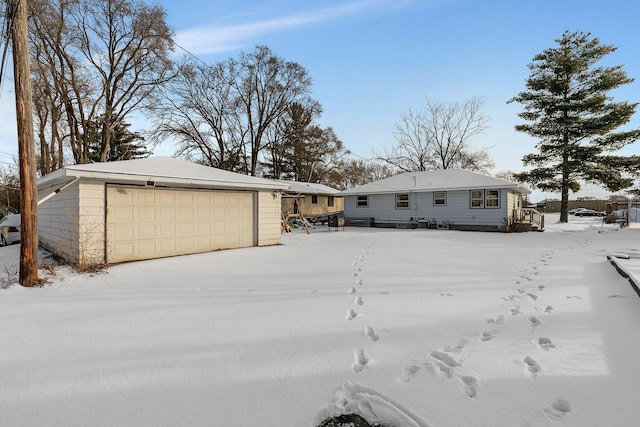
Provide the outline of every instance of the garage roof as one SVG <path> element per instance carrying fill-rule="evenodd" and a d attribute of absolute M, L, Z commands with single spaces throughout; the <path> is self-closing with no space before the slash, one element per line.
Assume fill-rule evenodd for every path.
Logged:
<path fill-rule="evenodd" d="M 77 178 L 85 178 L 101 180 L 116 183 L 144 184 L 151 183 L 157 187 L 223 188 L 237 189 L 239 188 L 252 189 L 281 190 L 286 189 L 288 185 L 271 180 L 236 173 L 164 156 L 145 158 L 112 162 L 71 165 L 55 171 L 39 180 L 38 185 L 46 186 L 62 184 Z"/>
<path fill-rule="evenodd" d="M 279 180 L 279 182 L 288 186 L 287 193 L 300 194 L 325 195 L 333 195 L 338 194 L 339 190 L 333 188 L 322 184 L 316 183 L 301 182 L 295 181 Z"/>

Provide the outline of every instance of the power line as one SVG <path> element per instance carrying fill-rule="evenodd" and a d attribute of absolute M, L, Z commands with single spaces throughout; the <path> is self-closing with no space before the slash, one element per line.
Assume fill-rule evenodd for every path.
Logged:
<path fill-rule="evenodd" d="M 208 64 L 203 60 L 191 52 L 174 41 L 174 45 L 196 60 L 207 66 L 211 66 L 211 64 Z"/>
<path fill-rule="evenodd" d="M 2 26 L 2 37 L 0 43 L 0 48 L 2 48 L 2 55 L 0 61 L 0 94 L 1 94 L 5 79 L 5 68 L 9 46 L 9 42 L 11 39 L 11 32 L 18 7 L 17 3 L 12 0 L 7 0 L 1 3 L 2 5 L 6 6 L 1 14 L 4 19 Z"/>

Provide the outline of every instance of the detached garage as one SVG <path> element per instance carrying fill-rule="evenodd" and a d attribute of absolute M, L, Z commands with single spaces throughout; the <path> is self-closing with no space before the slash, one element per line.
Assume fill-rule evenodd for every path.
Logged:
<path fill-rule="evenodd" d="M 234 248 L 280 244 L 281 192 L 287 185 L 273 181 L 234 173 L 166 157 L 154 157 L 126 161 L 68 166 L 42 178 L 38 183 L 39 213 L 39 244 L 55 254 L 79 266 L 140 260 Z"/>

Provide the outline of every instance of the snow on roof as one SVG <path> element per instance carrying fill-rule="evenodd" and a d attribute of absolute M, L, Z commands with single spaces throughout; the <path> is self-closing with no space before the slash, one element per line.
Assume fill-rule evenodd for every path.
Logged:
<path fill-rule="evenodd" d="M 448 191 L 468 189 L 508 188 L 525 194 L 530 192 L 527 188 L 520 184 L 461 169 L 445 169 L 432 171 L 415 172 L 399 174 L 388 178 L 342 191 L 339 195 L 373 194 L 392 193 L 400 191 Z"/>
<path fill-rule="evenodd" d="M 173 184 L 196 185 L 214 185 L 233 187 L 241 187 L 275 189 L 283 189 L 287 186 L 275 181 L 236 173 L 164 156 L 158 156 L 141 159 L 74 165 L 67 166 L 40 179 L 39 184 L 43 185 L 65 181 L 71 178 L 122 179 L 131 182 L 140 182 L 153 181 L 161 185 Z"/>
<path fill-rule="evenodd" d="M 278 180 L 277 182 L 288 185 L 287 193 L 304 194 L 312 194 L 333 195 L 339 193 L 339 190 L 333 188 L 322 184 L 305 182 L 282 180 Z"/>

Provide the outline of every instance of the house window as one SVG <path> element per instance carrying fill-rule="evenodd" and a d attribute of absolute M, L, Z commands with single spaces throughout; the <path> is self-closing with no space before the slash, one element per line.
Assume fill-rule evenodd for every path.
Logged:
<path fill-rule="evenodd" d="M 490 208 L 498 208 L 499 206 L 499 190 L 486 190 L 485 193 L 485 207 Z"/>
<path fill-rule="evenodd" d="M 365 196 L 357 196 L 357 207 L 368 207 L 368 196 L 364 195 Z"/>
<path fill-rule="evenodd" d="M 470 193 L 470 208 L 500 208 L 500 190 L 472 190 Z"/>
<path fill-rule="evenodd" d="M 406 194 L 396 194 L 396 209 L 408 209 L 409 207 L 409 194 L 404 193 Z"/>
<path fill-rule="evenodd" d="M 334 197 L 332 196 L 328 196 L 327 201 L 328 208 L 329 207 L 333 207 L 334 205 Z"/>
<path fill-rule="evenodd" d="M 482 190 L 472 190 L 470 193 L 470 204 L 471 208 L 484 208 L 484 191 Z"/>
<path fill-rule="evenodd" d="M 313 204 L 317 204 L 318 202 L 318 196 L 316 195 L 312 195 L 311 200 L 312 198 L 311 203 Z"/>
<path fill-rule="evenodd" d="M 433 202 L 434 206 L 442 206 L 446 205 L 446 192 L 434 192 L 433 195 Z"/>

